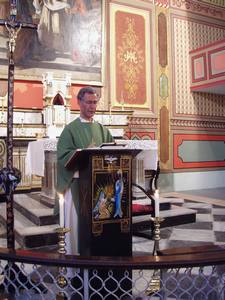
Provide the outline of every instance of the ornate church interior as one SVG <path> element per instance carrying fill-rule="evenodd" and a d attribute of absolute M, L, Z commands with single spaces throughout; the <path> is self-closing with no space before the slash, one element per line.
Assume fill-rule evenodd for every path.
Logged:
<path fill-rule="evenodd" d="M 138 299 L 225 299 L 225 49 L 225 0 L 108 0 L 34 1 L 0 0 L 0 226 L 0 299 Z M 98 101 L 94 120 L 100 123 L 110 131 L 115 142 L 98 147 L 79 149 L 69 163 L 73 166 L 79 166 L 80 218 L 78 239 L 80 246 L 80 253 L 67 253 L 67 243 L 75 231 L 67 227 L 64 212 L 66 198 L 58 193 L 56 188 L 57 168 L 57 143 L 65 126 L 80 116 L 80 109 L 77 95 L 80 89 L 89 85 L 97 91 Z M 59 212 L 54 209 L 58 204 Z"/>

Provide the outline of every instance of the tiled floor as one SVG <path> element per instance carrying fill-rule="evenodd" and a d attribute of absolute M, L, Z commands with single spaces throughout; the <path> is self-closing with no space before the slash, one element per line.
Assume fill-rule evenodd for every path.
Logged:
<path fill-rule="evenodd" d="M 164 249 L 177 247 L 196 246 L 211 244 L 220 245 L 225 245 L 225 188 L 221 189 L 200 190 L 177 193 L 172 193 L 162 194 L 165 196 L 183 198 L 184 202 L 183 206 L 197 211 L 196 222 L 188 224 L 165 228 L 161 229 L 160 249 Z M 133 250 L 138 253 L 151 253 L 153 249 L 153 241 L 138 237 L 133 237 Z"/>

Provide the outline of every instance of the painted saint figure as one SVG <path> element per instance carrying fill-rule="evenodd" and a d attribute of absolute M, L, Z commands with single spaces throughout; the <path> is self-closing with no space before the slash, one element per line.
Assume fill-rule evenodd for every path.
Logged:
<path fill-rule="evenodd" d="M 123 178 L 122 174 L 122 170 L 119 170 L 118 173 L 118 179 L 116 180 L 114 188 L 115 188 L 115 194 L 114 192 L 115 198 L 115 209 L 114 218 L 117 217 L 123 218 L 122 217 L 123 215 L 121 207 L 121 201 L 124 188 Z"/>
<path fill-rule="evenodd" d="M 104 191 L 101 191 L 99 195 L 98 201 L 97 202 L 93 210 L 94 219 L 100 219 L 101 212 L 101 208 L 105 202 L 106 200 L 105 194 Z"/>

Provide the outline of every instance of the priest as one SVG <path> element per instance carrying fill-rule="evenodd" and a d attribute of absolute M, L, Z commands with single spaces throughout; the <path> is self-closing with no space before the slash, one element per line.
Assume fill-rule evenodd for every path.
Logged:
<path fill-rule="evenodd" d="M 78 104 L 80 108 L 80 116 L 69 124 L 66 125 L 59 138 L 57 146 L 57 192 L 64 195 L 64 204 L 65 222 L 64 226 L 70 228 L 70 233 L 66 235 L 66 248 L 67 254 L 79 254 L 79 191 L 79 171 L 77 165 L 74 166 L 73 170 L 69 170 L 65 168 L 65 164 L 74 152 L 74 150 L 98 146 L 103 143 L 113 142 L 113 138 L 109 130 L 101 124 L 93 120 L 99 99 L 94 88 L 88 86 L 80 89 L 77 96 Z"/>

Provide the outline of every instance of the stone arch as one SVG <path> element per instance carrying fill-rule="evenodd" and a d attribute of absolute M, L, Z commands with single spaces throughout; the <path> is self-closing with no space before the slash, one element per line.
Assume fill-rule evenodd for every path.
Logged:
<path fill-rule="evenodd" d="M 55 96 L 52 101 L 52 105 L 59 105 L 64 106 L 65 104 L 65 100 L 63 96 L 58 92 Z"/>

